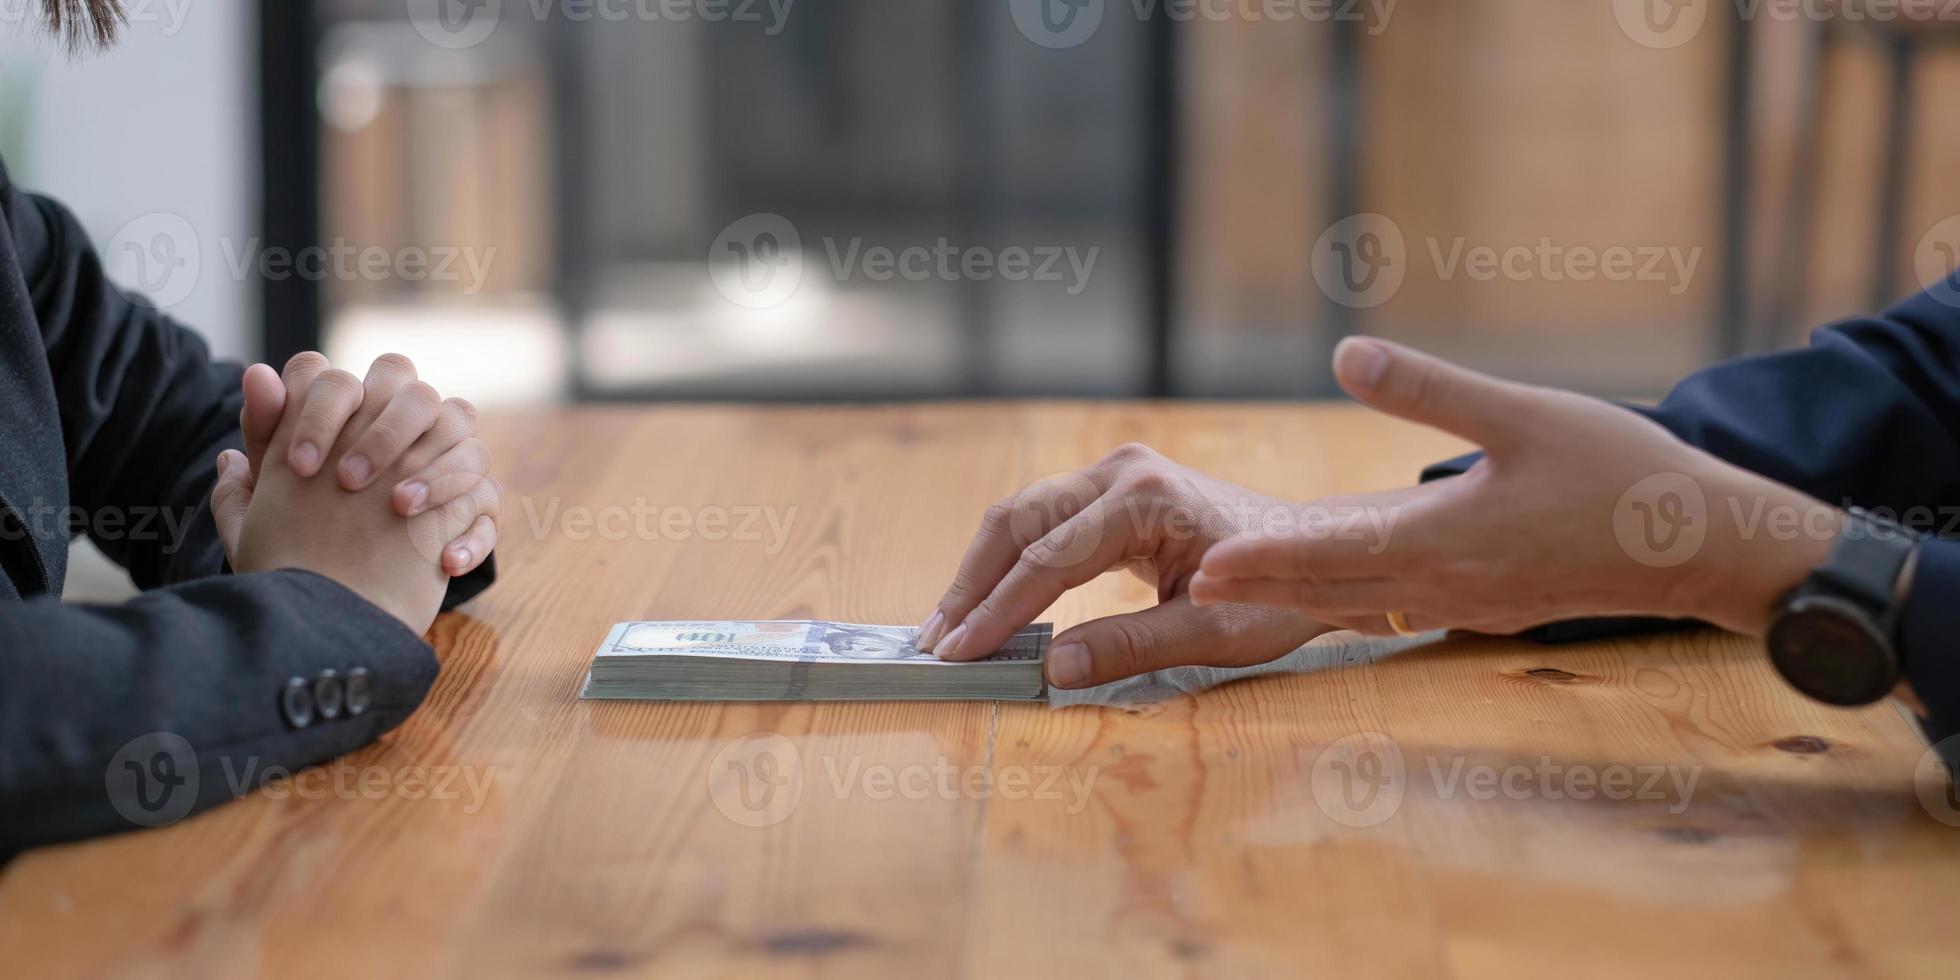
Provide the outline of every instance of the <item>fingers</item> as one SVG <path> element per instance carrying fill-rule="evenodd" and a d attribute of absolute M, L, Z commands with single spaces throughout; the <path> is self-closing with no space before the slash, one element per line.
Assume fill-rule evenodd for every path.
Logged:
<path fill-rule="evenodd" d="M 401 354 L 384 354 L 373 362 L 364 381 L 329 365 L 322 355 L 308 351 L 289 360 L 283 380 L 284 405 L 272 401 L 279 378 L 256 378 L 257 369 L 247 374 L 248 440 L 256 427 L 276 426 L 282 408 L 295 408 L 290 437 L 282 442 L 289 465 L 304 478 L 317 474 L 344 434 L 353 438 L 335 468 L 339 484 L 348 491 L 363 491 L 392 468 L 410 472 L 426 469 L 475 434 L 476 409 L 459 397 L 443 401 L 432 387 L 418 380 L 415 365 Z M 426 492 L 433 479 L 456 470 L 454 466 L 426 477 L 406 495 L 398 487 L 394 496 L 404 501 Z M 440 505 L 453 498 L 438 495 L 422 499 L 422 509 Z M 487 453 L 479 445 L 475 454 L 484 460 L 477 473 L 487 472 Z M 255 396 L 252 385 L 265 389 Z"/>
<path fill-rule="evenodd" d="M 1346 630 L 1373 637 L 1394 637 L 1400 635 L 1383 613 L 1376 612 L 1343 617 L 1331 617 L 1324 620 L 1331 630 Z M 1425 633 L 1446 628 L 1439 623 L 1419 614 L 1408 614 L 1404 619 L 1416 633 Z"/>
<path fill-rule="evenodd" d="M 286 392 L 283 408 L 287 410 L 268 445 L 268 458 L 283 458 L 289 454 L 300 408 L 304 403 L 314 379 L 331 366 L 324 356 L 317 352 L 307 351 L 293 356 L 280 371 L 281 379 Z"/>
<path fill-rule="evenodd" d="M 465 575 L 479 567 L 493 551 L 498 539 L 499 529 L 496 520 L 488 516 L 478 516 L 463 536 L 450 543 L 443 553 L 443 566 L 446 572 L 453 577 Z"/>
<path fill-rule="evenodd" d="M 1291 580 L 1306 583 L 1322 583 L 1375 578 L 1394 573 L 1414 550 L 1413 545 L 1391 550 L 1386 541 L 1361 536 L 1245 535 L 1220 542 L 1205 552 L 1200 565 L 1200 573 L 1215 582 L 1230 580 Z"/>
<path fill-rule="evenodd" d="M 450 449 L 436 460 L 397 484 L 391 492 L 392 507 L 403 517 L 415 517 L 430 509 L 447 503 L 456 496 L 473 488 L 475 482 L 490 472 L 492 461 L 489 447 L 480 439 L 471 436 Z"/>
<path fill-rule="evenodd" d="M 1322 582 L 1394 576 L 1409 566 L 1428 560 L 1440 535 L 1431 530 L 1439 524 L 1433 515 L 1449 512 L 1450 491 L 1461 488 L 1430 484 L 1367 495 L 1290 506 L 1279 514 L 1285 522 L 1271 521 L 1256 531 L 1219 542 L 1204 553 L 1199 567 L 1213 579 L 1289 579 Z"/>
<path fill-rule="evenodd" d="M 1031 621 L 1069 590 L 1086 583 L 1125 560 L 1135 539 L 1119 501 L 1106 495 L 1023 549 L 993 591 L 980 601 L 933 651 L 942 659 L 954 661 L 979 659 L 998 649 L 1014 632 Z"/>
<path fill-rule="evenodd" d="M 988 508 L 950 586 L 933 613 L 921 627 L 917 643 L 920 650 L 935 651 L 949 630 L 962 624 L 973 609 L 994 590 L 1021 558 L 1024 549 L 1085 509 L 1102 494 L 1096 485 L 1084 476 L 1069 474 L 1047 478 Z"/>
<path fill-rule="evenodd" d="M 1404 622 L 1418 633 L 1444 628 L 1443 620 L 1412 610 L 1429 608 L 1431 603 L 1416 585 L 1403 577 L 1327 582 L 1292 579 L 1218 579 L 1201 570 L 1187 586 L 1194 605 L 1203 608 L 1256 605 L 1292 610 L 1333 627 L 1378 636 L 1394 636 L 1397 632 L 1387 620 L 1387 611 L 1404 612 Z"/>
<path fill-rule="evenodd" d="M 1386 413 L 1461 436 L 1493 452 L 1507 451 L 1528 431 L 1537 413 L 1538 392 L 1526 386 L 1499 380 L 1395 344 L 1371 338 L 1347 338 L 1335 349 L 1334 370 L 1344 389 L 1361 402 Z"/>
<path fill-rule="evenodd" d="M 346 423 L 361 406 L 364 396 L 363 383 L 346 371 L 330 367 L 314 370 L 310 361 L 298 373 L 293 370 L 294 364 L 310 356 L 302 353 L 288 364 L 287 387 L 293 398 L 299 398 L 299 411 L 287 451 L 288 465 L 302 477 L 310 477 L 319 472 L 328 451 L 333 447 Z M 317 354 L 312 356 L 323 366 L 326 361 Z"/>
<path fill-rule="evenodd" d="M 475 435 L 477 418 L 476 408 L 464 398 L 448 398 L 439 405 L 436 422 L 403 454 L 399 467 L 403 472 L 417 472 L 429 466 L 450 450 Z"/>
<path fill-rule="evenodd" d="M 487 552 L 475 540 L 473 526 L 479 518 L 497 519 L 501 508 L 501 492 L 495 481 L 478 476 L 468 491 L 443 504 L 409 520 L 410 533 L 419 550 L 432 560 L 440 559 L 444 570 L 453 575 L 474 567 Z"/>
<path fill-rule="evenodd" d="M 337 446 L 342 450 L 336 467 L 337 477 L 343 488 L 351 491 L 359 489 L 374 475 L 375 468 L 365 457 L 349 462 L 352 447 L 348 443 L 364 435 L 393 403 L 398 393 L 417 380 L 416 368 L 407 357 L 393 352 L 375 358 L 361 384 L 362 394 L 354 412 L 323 444 L 331 455 Z"/>
<path fill-rule="evenodd" d="M 1351 621 L 1393 610 L 1407 609 L 1412 598 L 1409 589 L 1398 580 L 1385 578 L 1351 581 L 1323 582 L 1283 578 L 1220 579 L 1201 571 L 1189 583 L 1190 598 L 1200 607 L 1228 604 L 1254 604 L 1297 609 L 1318 619 Z"/>
<path fill-rule="evenodd" d="M 393 467 L 406 451 L 432 427 L 439 417 L 441 398 L 434 388 L 421 381 L 411 380 L 392 393 L 375 419 L 355 441 L 340 461 L 337 473 L 340 484 L 345 490 L 358 491 L 370 486 L 377 476 Z M 369 399 L 377 397 L 375 389 L 371 385 L 366 393 Z"/>
<path fill-rule="evenodd" d="M 371 364 L 363 382 L 364 402 L 362 414 L 371 418 L 379 415 L 395 396 L 406 387 L 417 380 L 418 374 L 412 361 L 402 354 L 387 353 L 376 358 Z"/>
<path fill-rule="evenodd" d="M 319 352 L 307 351 L 295 355 L 289 360 L 280 373 L 288 392 L 302 395 L 318 375 L 331 367 L 325 356 Z"/>
<path fill-rule="evenodd" d="M 211 495 L 212 514 L 227 556 L 235 555 L 246 514 L 249 509 L 255 484 L 250 463 L 243 455 L 234 450 L 224 450 L 217 459 L 218 476 Z"/>
<path fill-rule="evenodd" d="M 241 383 L 244 400 L 239 417 L 251 478 L 255 484 L 273 436 L 284 413 L 287 391 L 284 380 L 268 364 L 254 364 L 244 371 Z"/>
<path fill-rule="evenodd" d="M 415 513 L 444 501 L 438 497 L 423 497 L 434 479 L 457 470 L 461 464 L 477 459 L 474 469 L 479 474 L 488 473 L 489 457 L 487 446 L 477 445 L 468 449 L 465 454 L 445 461 L 445 456 L 475 438 L 477 415 L 474 406 L 464 399 L 452 398 L 439 403 L 435 422 L 402 454 L 395 471 L 413 474 L 397 483 L 391 492 L 398 513 Z"/>
<path fill-rule="evenodd" d="M 1065 689 L 1091 687 L 1158 670 L 1184 665 L 1247 666 L 1279 658 L 1329 629 L 1294 611 L 1242 606 L 1196 607 L 1181 596 L 1141 612 L 1091 621 L 1057 635 L 1047 657 L 1050 684 Z"/>

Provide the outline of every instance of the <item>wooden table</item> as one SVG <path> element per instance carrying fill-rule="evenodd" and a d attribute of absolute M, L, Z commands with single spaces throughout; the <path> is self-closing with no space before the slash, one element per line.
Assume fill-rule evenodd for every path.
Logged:
<path fill-rule="evenodd" d="M 986 503 L 1132 439 L 1253 488 L 1297 497 L 1389 487 L 1459 447 L 1443 437 L 1345 407 L 1006 405 L 851 409 L 660 408 L 576 411 L 490 421 L 508 491 L 500 584 L 436 630 L 444 669 L 428 701 L 402 729 L 305 783 L 283 783 L 175 827 L 27 854 L 0 877 L 0 942 L 9 976 L 113 974 L 381 976 L 583 973 L 967 976 L 1180 974 L 1465 977 L 1623 973 L 1732 976 L 1949 975 L 1960 960 L 1960 832 L 1933 820 L 1945 787 L 1911 726 L 1890 706 L 1843 712 L 1805 702 L 1777 682 L 1756 644 L 1709 632 L 1550 648 L 1493 639 L 1444 640 L 1401 651 L 1335 634 L 1256 679 L 1174 678 L 1077 704 L 674 704 L 577 701 L 593 647 L 613 621 L 637 618 L 824 618 L 912 624 L 938 595 Z M 1052 610 L 1061 626 L 1150 600 L 1129 576 L 1108 576 Z M 768 508 L 790 521 L 783 539 L 705 540 L 714 508 Z M 636 506 L 683 511 L 646 534 L 603 516 Z M 369 779 L 360 790 L 328 790 L 333 771 Z"/>

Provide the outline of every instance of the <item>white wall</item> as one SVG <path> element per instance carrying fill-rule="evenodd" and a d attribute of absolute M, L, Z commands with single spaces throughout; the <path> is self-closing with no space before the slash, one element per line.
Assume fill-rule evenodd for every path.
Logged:
<path fill-rule="evenodd" d="M 16 183 L 61 200 L 77 214 L 100 249 L 130 221 L 161 212 L 181 216 L 196 235 L 200 269 L 183 299 L 166 307 L 174 316 L 201 332 L 221 357 L 240 358 L 258 353 L 258 289 L 232 273 L 226 250 L 239 255 L 257 230 L 256 26 L 252 4 L 238 1 L 126 0 L 131 24 L 114 50 L 73 56 L 39 27 L 38 0 L 0 0 L 0 150 Z M 127 287 L 122 264 L 110 263 Z"/>
<path fill-rule="evenodd" d="M 253 6 L 240 0 L 193 4 L 186 0 L 128 0 L 132 24 L 114 50 L 70 56 L 63 45 L 45 35 L 33 13 L 39 0 L 0 0 L 0 154 L 17 184 L 59 199 L 77 214 L 100 250 L 131 221 L 161 212 L 181 216 L 196 235 L 200 269 L 181 300 L 166 307 L 175 316 L 204 335 L 220 357 L 243 358 L 258 353 L 257 286 L 232 275 L 223 250 L 228 241 L 236 253 L 256 232 L 256 62 Z M 134 593 L 125 575 L 81 538 L 72 550 L 66 597 L 73 601 L 115 601 Z"/>

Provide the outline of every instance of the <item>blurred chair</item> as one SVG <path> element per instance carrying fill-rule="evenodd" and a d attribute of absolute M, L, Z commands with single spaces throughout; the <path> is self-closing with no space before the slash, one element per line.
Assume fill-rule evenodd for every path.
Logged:
<path fill-rule="evenodd" d="M 1751 338 L 1750 350 L 1772 350 L 1800 334 L 1809 272 L 1824 136 L 1824 118 L 1832 92 L 1822 78 L 1832 52 L 1842 43 L 1864 41 L 1877 45 L 1887 60 L 1881 176 L 1874 203 L 1876 218 L 1868 286 L 1869 308 L 1884 309 L 1898 298 L 1901 238 L 1913 140 L 1913 72 L 1922 53 L 1930 47 L 1960 42 L 1960 20 L 1941 19 L 1941 8 L 1885 2 L 1874 12 L 1872 0 L 1829 0 L 1835 16 L 1808 19 L 1798 71 L 1794 157 L 1784 211 L 1789 222 L 1779 242 L 1769 296 L 1770 307 L 1760 322 L 1759 335 Z"/>

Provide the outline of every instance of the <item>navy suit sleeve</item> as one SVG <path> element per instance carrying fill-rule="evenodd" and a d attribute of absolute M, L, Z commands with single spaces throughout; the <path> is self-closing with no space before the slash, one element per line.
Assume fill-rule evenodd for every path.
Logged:
<path fill-rule="evenodd" d="M 1929 532 L 1947 532 L 1960 503 L 1960 272 L 1881 315 L 1854 319 L 1818 330 L 1808 348 L 1719 364 L 1686 379 L 1657 408 L 1641 410 L 1685 441 L 1726 460 L 1838 506 L 1857 505 Z M 1960 540 L 1931 540 L 1924 547 L 1901 627 L 1901 652 L 1909 682 L 1930 711 L 1930 733 L 1940 739 L 1960 729 Z M 1473 455 L 1429 468 L 1425 480 L 1460 474 L 1476 461 Z"/>

